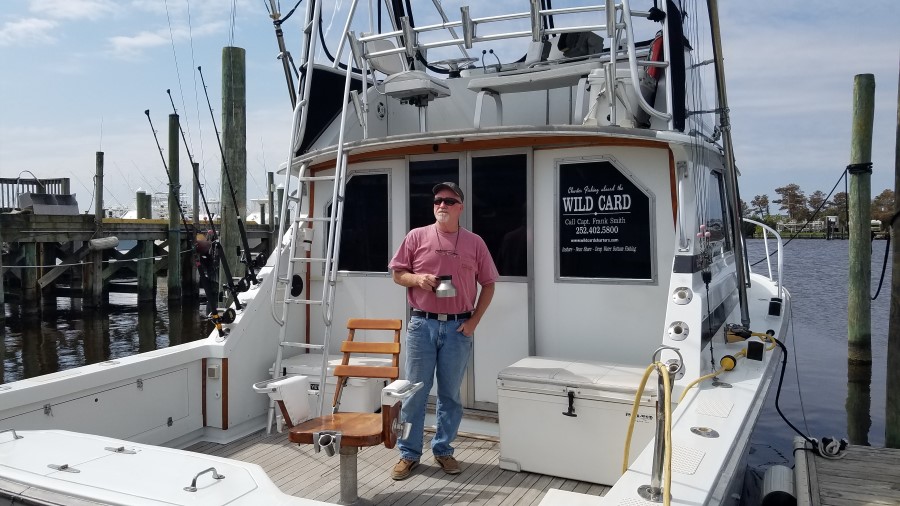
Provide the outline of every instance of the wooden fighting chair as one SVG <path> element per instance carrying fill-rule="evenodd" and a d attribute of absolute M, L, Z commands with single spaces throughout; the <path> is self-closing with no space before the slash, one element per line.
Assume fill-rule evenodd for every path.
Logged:
<path fill-rule="evenodd" d="M 383 443 L 387 448 L 394 448 L 399 437 L 409 430 L 400 423 L 399 416 L 402 401 L 421 387 L 421 383 L 412 386 L 408 381 L 397 381 L 399 374 L 400 332 L 403 322 L 398 319 L 354 319 L 348 319 L 349 337 L 341 344 L 342 364 L 335 366 L 334 375 L 337 380 L 332 406 L 332 413 L 290 427 L 289 440 L 299 444 L 314 444 L 317 452 L 323 449 L 330 457 L 338 448 L 340 455 L 340 503 L 345 504 L 353 503 L 358 499 L 357 488 L 357 457 L 360 447 L 376 446 Z M 393 382 L 383 389 L 381 413 L 339 412 L 340 400 L 343 389 L 349 378 L 368 378 L 389 379 Z M 378 330 L 393 331 L 393 342 L 364 342 L 354 341 L 356 330 Z M 360 353 L 391 355 L 390 365 L 351 365 L 351 355 Z"/>

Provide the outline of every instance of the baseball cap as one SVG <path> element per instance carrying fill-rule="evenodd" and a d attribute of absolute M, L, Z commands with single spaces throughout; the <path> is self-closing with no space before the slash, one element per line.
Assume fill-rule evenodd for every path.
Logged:
<path fill-rule="evenodd" d="M 463 203 L 465 199 L 463 191 L 459 188 L 457 184 L 452 182 L 443 182 L 438 184 L 433 187 L 433 194 L 437 194 L 441 189 L 447 189 L 451 191 L 457 195 Z"/>

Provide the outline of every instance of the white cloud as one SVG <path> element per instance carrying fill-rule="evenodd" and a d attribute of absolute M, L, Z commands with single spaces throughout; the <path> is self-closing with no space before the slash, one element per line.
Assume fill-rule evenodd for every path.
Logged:
<path fill-rule="evenodd" d="M 87 19 L 92 20 L 96 20 L 101 18 L 105 15 L 115 12 L 118 8 L 116 3 L 111 0 L 34 0 L 30 3 L 29 10 L 42 16 L 51 18 L 71 20 Z"/>
<path fill-rule="evenodd" d="M 58 22 L 50 20 L 35 18 L 26 18 L 15 21 L 7 22 L 0 27 L 0 46 L 21 46 L 35 44 L 49 44 L 55 42 L 56 38 L 51 34 L 51 30 L 57 27 Z"/>
<path fill-rule="evenodd" d="M 225 26 L 224 20 L 205 24 L 190 28 L 184 25 L 172 26 L 171 30 L 167 27 L 158 29 L 154 31 L 143 31 L 133 36 L 114 36 L 109 38 L 110 50 L 113 56 L 121 58 L 131 58 L 139 54 L 145 49 L 171 44 L 173 40 L 177 43 L 195 38 L 222 33 Z"/>
<path fill-rule="evenodd" d="M 169 35 L 167 30 L 159 30 L 155 32 L 141 32 L 133 36 L 114 36 L 109 39 L 112 47 L 111 50 L 114 56 L 125 58 L 132 57 L 138 54 L 144 49 L 156 47 L 169 43 Z"/>

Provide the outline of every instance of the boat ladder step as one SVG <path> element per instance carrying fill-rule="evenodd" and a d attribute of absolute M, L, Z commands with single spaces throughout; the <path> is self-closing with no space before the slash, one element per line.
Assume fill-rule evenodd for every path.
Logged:
<path fill-rule="evenodd" d="M 306 176 L 298 177 L 299 181 L 304 182 L 329 181 L 336 180 L 334 175 L 328 176 Z"/>
<path fill-rule="evenodd" d="M 298 348 L 318 350 L 324 349 L 324 345 L 320 344 L 313 344 L 287 341 L 280 343 L 280 346 L 285 347 Z"/>
<path fill-rule="evenodd" d="M 284 300 L 284 304 L 291 304 L 312 305 L 322 305 L 322 300 L 298 299 L 288 298 Z"/>
<path fill-rule="evenodd" d="M 294 257 L 290 259 L 292 262 L 309 263 L 322 262 L 326 262 L 328 259 L 321 257 Z"/>

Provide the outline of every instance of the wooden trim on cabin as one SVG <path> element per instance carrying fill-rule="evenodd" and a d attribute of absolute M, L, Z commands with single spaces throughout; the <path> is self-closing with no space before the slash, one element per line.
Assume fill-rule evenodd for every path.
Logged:
<path fill-rule="evenodd" d="M 409 145 L 349 155 L 348 164 L 377 160 L 402 158 L 407 156 L 418 155 L 495 150 L 517 148 L 532 148 L 536 150 L 599 146 L 643 147 L 649 148 L 668 149 L 668 145 L 665 141 L 615 137 L 603 137 L 583 135 L 571 136 L 560 135 L 556 136 L 529 136 L 474 140 L 455 143 L 433 143 Z M 335 168 L 336 161 L 332 159 L 326 162 L 321 162 L 310 167 L 311 172 Z"/>
<path fill-rule="evenodd" d="M 207 385 L 207 376 L 206 372 L 207 364 L 207 359 L 203 357 L 202 362 L 202 386 L 201 401 L 202 423 L 202 427 L 207 427 L 207 407 L 206 403 Z"/>
<path fill-rule="evenodd" d="M 222 359 L 222 372 L 221 376 L 222 386 L 222 430 L 228 430 L 228 359 L 227 357 Z"/>
<path fill-rule="evenodd" d="M 668 151 L 670 178 L 670 187 L 672 211 L 673 221 L 673 225 L 677 228 L 677 224 L 678 216 L 677 218 L 678 200 L 677 185 L 678 183 L 674 154 L 670 148 Z"/>

